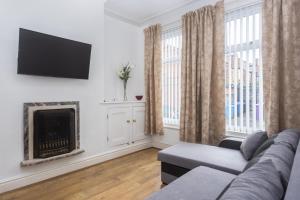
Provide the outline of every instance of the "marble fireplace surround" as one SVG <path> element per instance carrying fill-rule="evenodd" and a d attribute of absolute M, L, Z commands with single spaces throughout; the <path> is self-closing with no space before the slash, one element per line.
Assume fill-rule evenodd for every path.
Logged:
<path fill-rule="evenodd" d="M 68 102 L 44 102 L 28 103 L 24 103 L 24 120 L 24 159 L 21 163 L 21 166 L 29 166 L 38 164 L 71 156 L 79 154 L 85 151 L 80 148 L 80 119 L 79 114 L 80 110 L 79 101 L 70 101 Z M 33 115 L 35 111 L 40 110 L 63 109 L 70 109 L 70 108 L 75 110 L 75 149 L 71 152 L 43 159 L 38 159 L 33 157 L 33 133 L 34 135 L 33 126 Z"/>

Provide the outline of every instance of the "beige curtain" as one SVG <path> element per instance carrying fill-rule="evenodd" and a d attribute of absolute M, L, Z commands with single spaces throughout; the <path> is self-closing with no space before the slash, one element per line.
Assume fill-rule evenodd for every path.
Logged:
<path fill-rule="evenodd" d="M 148 134 L 162 134 L 163 132 L 162 106 L 161 91 L 161 47 L 161 25 L 157 24 L 159 25 L 154 25 L 149 27 L 144 30 L 145 40 L 144 50 L 145 74 L 145 89 L 146 103 L 145 124 L 145 132 Z"/>
<path fill-rule="evenodd" d="M 300 128 L 300 0 L 265 0 L 263 8 L 263 34 L 262 39 L 263 43 L 263 47 L 262 51 L 263 55 L 264 98 L 265 106 L 265 114 L 266 128 L 270 135 L 286 128 Z"/>
<path fill-rule="evenodd" d="M 222 1 L 213 6 L 207 6 L 186 14 L 182 17 L 183 29 L 182 68 L 181 77 L 182 75 L 181 94 L 181 109 L 180 136 L 182 141 L 197 143 L 212 144 L 217 144 L 223 138 L 225 131 L 225 112 L 224 59 L 224 2 Z"/>

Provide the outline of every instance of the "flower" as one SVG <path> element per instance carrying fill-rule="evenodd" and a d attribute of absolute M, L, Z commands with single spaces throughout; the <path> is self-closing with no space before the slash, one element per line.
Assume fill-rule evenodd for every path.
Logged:
<path fill-rule="evenodd" d="M 127 81 L 131 76 L 130 75 L 131 72 L 134 67 L 135 66 L 129 63 L 126 63 L 128 64 L 122 66 L 117 73 L 117 74 L 121 80 Z"/>

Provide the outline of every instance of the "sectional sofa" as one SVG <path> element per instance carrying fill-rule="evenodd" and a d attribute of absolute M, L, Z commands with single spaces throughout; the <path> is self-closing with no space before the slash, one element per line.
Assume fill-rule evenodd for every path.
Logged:
<path fill-rule="evenodd" d="M 278 134 L 268 138 L 262 139 L 257 147 L 249 147 L 254 154 L 245 158 L 245 153 L 242 148 L 244 144 L 241 140 L 226 140 L 220 143 L 219 147 L 199 144 L 181 143 L 163 150 L 158 153 L 158 158 L 161 162 L 161 180 L 166 186 L 159 191 L 151 195 L 147 200 L 213 200 L 217 199 L 226 200 L 256 199 L 277 200 L 300 200 L 300 149 L 299 140 L 300 134 L 299 130 L 293 129 L 287 129 Z"/>

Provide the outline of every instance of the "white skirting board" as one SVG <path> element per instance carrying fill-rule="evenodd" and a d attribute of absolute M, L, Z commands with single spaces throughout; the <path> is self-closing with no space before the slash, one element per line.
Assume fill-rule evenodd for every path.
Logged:
<path fill-rule="evenodd" d="M 5 192 L 26 186 L 35 183 L 51 178 L 71 172 L 97 164 L 101 163 L 105 161 L 120 157 L 138 151 L 152 147 L 154 147 L 151 141 L 145 143 L 137 144 L 129 147 L 125 147 L 120 149 L 106 152 L 98 155 L 92 156 L 83 160 L 67 165 L 58 168 L 45 171 L 34 174 L 27 176 L 20 177 L 4 180 L 0 182 L 0 194 Z M 154 146 L 158 149 L 159 147 Z"/>

